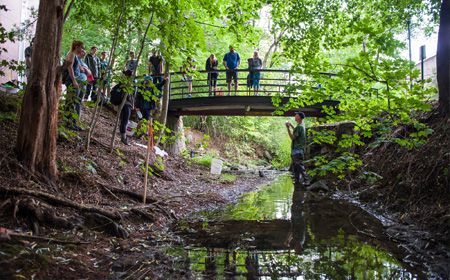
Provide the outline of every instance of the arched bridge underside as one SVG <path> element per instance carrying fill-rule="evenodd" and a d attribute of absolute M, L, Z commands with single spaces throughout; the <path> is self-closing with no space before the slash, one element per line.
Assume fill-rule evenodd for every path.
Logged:
<path fill-rule="evenodd" d="M 193 98 L 171 99 L 169 103 L 168 114 L 173 116 L 194 115 L 219 116 L 293 116 L 295 111 L 303 111 L 307 117 L 321 117 L 326 115 L 321 112 L 324 106 L 329 106 L 335 108 L 339 103 L 339 101 L 331 100 L 325 100 L 324 102 L 300 108 L 293 108 L 281 115 L 273 115 L 273 113 L 276 109 L 272 102 L 272 97 L 268 96 L 217 96 L 213 97 L 199 97 Z M 289 96 L 281 99 L 280 107 L 289 102 Z"/>

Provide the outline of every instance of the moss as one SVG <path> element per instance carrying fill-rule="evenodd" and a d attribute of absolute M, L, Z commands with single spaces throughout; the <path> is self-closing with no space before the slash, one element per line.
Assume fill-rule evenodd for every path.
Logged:
<path fill-rule="evenodd" d="M 223 173 L 219 179 L 219 182 L 224 184 L 233 183 L 236 179 L 237 178 L 236 175 L 224 173 L 224 175 Z"/>

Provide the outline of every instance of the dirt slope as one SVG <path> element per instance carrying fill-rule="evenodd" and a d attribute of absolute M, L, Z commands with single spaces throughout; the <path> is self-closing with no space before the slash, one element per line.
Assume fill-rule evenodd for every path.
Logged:
<path fill-rule="evenodd" d="M 184 271 L 175 269 L 172 257 L 166 255 L 160 248 L 171 242 L 172 237 L 167 234 L 168 223 L 193 211 L 216 208 L 221 205 L 232 203 L 242 193 L 251 191 L 268 179 L 250 175 L 237 176 L 234 182 L 225 181 L 209 174 L 209 168 L 203 167 L 178 156 L 170 155 L 159 160 L 152 152 L 150 161 L 154 176 L 150 176 L 146 206 L 142 202 L 144 172 L 142 168 L 146 149 L 135 144 L 146 144 L 146 139 L 132 139 L 133 146 L 125 146 L 119 142 L 119 136 L 115 140 L 115 151 L 109 154 L 109 147 L 115 116 L 110 110 L 103 108 L 89 151 L 84 150 L 87 131 L 77 132 L 67 139 L 60 134 L 57 145 L 57 162 L 60 178 L 54 188 L 33 175 L 15 159 L 14 150 L 17 132 L 17 99 L 8 95 L 1 94 L 0 145 L 0 236 L 0 279 L 9 279 L 23 276 L 29 279 L 117 279 L 133 273 L 132 279 L 148 277 L 152 279 L 185 279 Z M 92 116 L 93 109 L 83 106 L 82 123 L 88 124 Z"/>

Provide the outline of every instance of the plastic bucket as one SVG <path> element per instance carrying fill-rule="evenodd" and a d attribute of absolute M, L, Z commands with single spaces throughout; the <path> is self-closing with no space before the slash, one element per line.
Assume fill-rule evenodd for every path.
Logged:
<path fill-rule="evenodd" d="M 223 165 L 223 161 L 219 159 L 212 159 L 211 162 L 211 169 L 210 173 L 213 174 L 221 174 L 221 172 Z"/>
<path fill-rule="evenodd" d="M 129 121 L 126 129 L 126 135 L 129 136 L 133 136 L 133 133 L 134 135 L 133 129 L 137 127 L 137 123 L 132 121 Z"/>

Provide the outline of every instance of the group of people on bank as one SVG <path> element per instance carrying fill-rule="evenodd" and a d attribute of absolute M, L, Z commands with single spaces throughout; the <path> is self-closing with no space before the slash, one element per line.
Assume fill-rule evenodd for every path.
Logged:
<path fill-rule="evenodd" d="M 102 101 L 105 97 L 106 87 L 109 83 L 107 53 L 103 50 L 99 58 L 97 55 L 98 47 L 92 46 L 87 54 L 84 42 L 73 40 L 69 51 L 63 60 L 69 64 L 66 73 L 63 77 L 63 82 L 68 90 L 65 102 L 66 120 L 66 127 L 76 131 L 84 130 L 78 123 L 81 117 L 82 100 L 89 100 L 96 101 L 99 97 Z M 128 144 L 126 136 L 126 128 L 132 110 L 139 112 L 143 119 L 150 119 L 152 110 L 156 108 L 156 103 L 141 96 L 140 91 L 151 91 L 151 95 L 156 95 L 150 82 L 154 83 L 159 92 L 162 92 L 162 88 L 167 78 L 163 79 L 163 63 L 165 58 L 154 49 L 148 63 L 148 75 L 144 74 L 142 84 L 136 87 L 134 94 L 130 94 L 121 113 L 121 120 L 120 131 L 123 143 Z M 259 91 L 259 82 L 262 74 L 257 70 L 262 69 L 262 61 L 259 57 L 258 52 L 254 52 L 253 57 L 248 60 L 250 72 L 250 80 L 256 96 Z M 206 60 L 205 68 L 208 72 L 208 84 L 210 92 L 214 92 L 217 86 L 219 61 L 215 55 L 211 54 Z M 196 61 L 189 56 L 180 68 L 182 75 L 182 81 L 187 82 L 189 95 L 192 91 L 192 83 L 194 79 L 192 73 L 197 67 Z M 226 70 L 238 70 L 241 64 L 241 57 L 231 44 L 228 51 L 223 58 L 222 63 Z M 135 56 L 135 52 L 131 51 L 123 69 L 124 79 L 129 78 L 136 72 L 139 64 Z M 227 94 L 230 95 L 233 81 L 235 94 L 237 96 L 239 72 L 235 71 L 226 71 Z M 31 65 L 32 44 L 25 51 L 27 69 L 26 73 L 28 78 Z"/>
<path fill-rule="evenodd" d="M 91 100 L 96 101 L 99 97 L 102 101 L 105 95 L 103 88 L 106 84 L 103 75 L 108 75 L 107 70 L 108 63 L 106 60 L 106 52 L 102 52 L 101 60 L 95 56 L 98 48 L 93 46 L 90 54 L 86 57 L 85 47 L 84 43 L 80 41 L 73 41 L 65 60 L 68 64 L 68 74 L 64 80 L 68 93 L 66 97 L 66 110 L 68 113 L 66 122 L 66 126 L 73 130 L 79 131 L 83 129 L 77 123 L 81 116 L 81 100 L 86 100 L 91 96 Z M 155 99 L 151 97 L 157 95 L 154 91 L 151 83 L 155 83 L 157 89 L 161 90 L 168 77 L 164 79 L 162 76 L 162 63 L 163 59 L 154 52 L 149 62 L 149 72 L 153 73 L 155 77 L 145 74 L 141 83 L 139 85 L 135 79 L 130 86 L 130 80 L 138 66 L 138 61 L 134 58 L 135 53 L 130 51 L 130 57 L 126 62 L 123 68 L 123 75 L 120 81 L 112 88 L 111 95 L 117 91 L 126 99 L 120 113 L 120 128 L 121 139 L 124 144 L 129 145 L 126 134 L 126 129 L 128 125 L 131 114 L 133 110 L 139 115 L 141 120 L 150 120 L 152 110 L 156 109 L 156 104 Z M 87 75 L 88 80 L 86 84 L 83 75 Z M 83 87 L 87 84 L 88 88 Z M 106 64 L 102 64 L 104 60 Z"/>
<path fill-rule="evenodd" d="M 92 46 L 89 54 L 86 53 L 84 42 L 78 41 L 73 41 L 69 51 L 66 55 L 64 60 L 69 64 L 65 75 L 63 75 L 63 81 L 69 92 L 66 98 L 65 104 L 67 113 L 66 126 L 77 131 L 84 129 L 76 123 L 81 117 L 81 101 L 90 99 L 94 101 L 105 96 L 106 86 L 105 82 L 101 83 L 103 75 L 107 75 L 107 71 L 108 62 L 106 59 L 106 51 L 103 51 L 100 58 L 96 56 L 98 49 L 96 46 Z M 74 112 L 78 117 L 77 119 L 74 115 Z"/>

